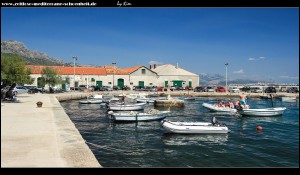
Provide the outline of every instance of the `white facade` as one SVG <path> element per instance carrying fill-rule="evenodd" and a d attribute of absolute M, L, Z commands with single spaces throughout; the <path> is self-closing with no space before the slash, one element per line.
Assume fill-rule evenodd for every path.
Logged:
<path fill-rule="evenodd" d="M 165 86 L 167 80 L 168 85 L 171 86 L 180 86 L 184 87 L 189 86 L 195 87 L 199 85 L 199 75 L 192 73 L 181 68 L 180 69 L 178 65 L 175 66 L 170 64 L 167 64 L 159 66 L 154 65 L 152 70 L 156 72 L 157 73 L 159 77 L 157 81 L 159 87 L 160 86 Z"/>
<path fill-rule="evenodd" d="M 76 74 L 75 79 L 77 86 L 82 85 L 95 86 L 98 84 L 102 86 L 108 86 L 112 87 L 113 85 L 117 86 L 120 85 L 125 86 L 129 86 L 132 90 L 133 86 L 136 86 L 140 85 L 145 86 L 165 86 L 167 81 L 168 86 L 172 86 L 180 81 L 180 86 L 184 87 L 190 85 L 194 87 L 199 86 L 199 75 L 194 74 L 176 66 L 168 64 L 156 67 L 156 65 L 151 69 L 144 66 L 138 66 L 131 68 L 125 68 L 121 74 L 114 74 L 108 73 L 110 74 L 105 73 L 98 75 Z M 67 75 L 61 75 L 64 81 L 68 76 L 70 79 L 70 87 L 74 87 L 74 75 L 69 74 Z M 39 77 L 42 77 L 41 74 L 31 74 L 31 77 L 35 79 L 34 83 L 32 85 L 36 86 L 38 85 L 37 81 Z M 60 89 L 63 85 L 57 85 Z"/>

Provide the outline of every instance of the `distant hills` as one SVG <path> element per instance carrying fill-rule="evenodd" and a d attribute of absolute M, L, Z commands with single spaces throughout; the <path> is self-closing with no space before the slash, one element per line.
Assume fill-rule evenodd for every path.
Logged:
<path fill-rule="evenodd" d="M 203 73 L 201 74 L 200 75 L 200 84 L 203 85 L 216 85 L 225 86 L 226 84 L 226 82 L 225 77 L 219 74 L 207 74 Z M 255 84 L 260 82 L 262 81 L 247 79 L 228 79 L 227 82 L 228 85 L 233 84 Z M 269 82 L 264 82 L 267 83 Z"/>
<path fill-rule="evenodd" d="M 67 66 L 71 66 L 74 64 L 72 63 L 68 63 L 63 60 L 58 58 L 54 58 L 50 57 L 46 54 L 38 51 L 32 51 L 30 50 L 21 42 L 13 40 L 2 40 L 1 43 L 1 53 L 4 54 L 17 54 L 21 56 L 24 60 L 26 64 L 35 65 L 55 66 L 59 66 L 63 65 Z M 219 74 L 200 74 L 200 84 L 203 85 L 216 85 L 225 86 L 226 82 L 225 81 L 225 77 Z M 227 82 L 229 86 L 229 84 L 243 84 L 258 83 L 258 81 L 246 79 L 234 79 L 236 80 L 229 79 Z M 78 66 L 97 67 L 96 65 L 76 65 Z"/>
<path fill-rule="evenodd" d="M 56 58 L 52 58 L 47 55 L 47 54 L 37 51 L 32 51 L 27 48 L 23 43 L 14 40 L 10 40 L 4 41 L 6 40 L 1 40 L 1 53 L 6 54 L 17 54 L 21 56 L 24 60 L 26 64 L 38 65 L 55 66 L 62 65 L 66 65 L 70 64 L 71 66 L 71 63 L 67 63 L 61 59 Z"/>

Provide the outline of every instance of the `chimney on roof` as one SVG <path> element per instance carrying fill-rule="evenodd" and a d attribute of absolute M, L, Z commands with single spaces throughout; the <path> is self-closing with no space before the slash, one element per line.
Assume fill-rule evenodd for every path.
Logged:
<path fill-rule="evenodd" d="M 150 64 L 149 68 L 152 69 L 152 65 Z"/>
<path fill-rule="evenodd" d="M 178 67 L 178 62 L 176 65 L 176 69 L 178 69 L 179 65 Z"/>
<path fill-rule="evenodd" d="M 156 69 L 156 64 L 154 64 L 154 69 Z"/>

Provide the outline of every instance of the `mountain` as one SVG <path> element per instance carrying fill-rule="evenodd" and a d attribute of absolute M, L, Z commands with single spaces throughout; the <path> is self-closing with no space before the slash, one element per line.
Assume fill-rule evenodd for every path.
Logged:
<path fill-rule="evenodd" d="M 210 74 L 200 73 L 200 84 L 203 85 L 216 85 L 225 86 L 226 84 L 226 82 L 225 77 L 219 74 Z M 259 83 L 263 82 L 258 80 L 244 79 L 228 79 L 227 82 L 228 85 L 233 84 L 253 84 Z M 272 83 L 270 82 L 262 81 L 265 83 Z"/>
<path fill-rule="evenodd" d="M 40 51 L 32 51 L 27 48 L 24 44 L 18 41 L 12 40 L 1 40 L 1 53 L 6 54 L 17 54 L 23 57 L 24 60 L 26 64 L 39 65 L 53 66 L 64 65 L 70 65 L 73 63 L 67 63 L 61 59 L 56 58 L 52 58 L 47 55 L 47 54 L 39 52 Z"/>

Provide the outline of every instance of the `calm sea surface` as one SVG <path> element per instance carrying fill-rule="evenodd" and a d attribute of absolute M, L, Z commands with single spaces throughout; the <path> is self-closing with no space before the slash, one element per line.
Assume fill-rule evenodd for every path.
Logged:
<path fill-rule="evenodd" d="M 234 115 L 210 112 L 201 105 L 205 102 L 212 103 L 216 103 L 217 98 L 199 98 L 194 101 L 190 101 L 186 103 L 184 108 L 171 108 L 171 115 L 166 118 L 172 121 L 203 121 L 210 122 L 212 117 L 216 116 L 217 120 L 225 123 L 231 131 L 229 134 L 195 134 L 191 135 L 175 134 L 166 133 L 158 121 L 131 123 L 116 123 L 110 120 L 106 113 L 107 111 L 98 104 L 81 105 L 76 101 L 70 101 L 61 103 L 66 112 L 74 123 L 100 163 L 104 167 L 299 167 L 299 101 L 293 103 L 274 100 L 273 107 L 286 107 L 287 109 L 282 116 L 270 117 L 242 117 L 238 115 Z M 263 108 L 272 107 L 271 100 L 252 99 L 247 100 L 252 108 Z M 260 124 L 264 129 L 260 132 L 255 129 Z M 153 105 L 148 105 L 144 110 L 154 109 Z M 156 108 L 160 110 L 167 110 L 167 108 Z"/>

